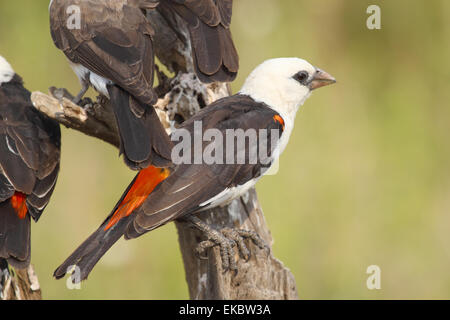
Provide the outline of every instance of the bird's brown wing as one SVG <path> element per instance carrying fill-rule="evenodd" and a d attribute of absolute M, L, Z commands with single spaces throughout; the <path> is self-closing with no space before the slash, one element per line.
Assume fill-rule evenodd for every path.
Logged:
<path fill-rule="evenodd" d="M 227 28 L 229 28 L 231 23 L 232 13 L 233 0 L 217 0 L 216 3 L 218 7 L 221 18 L 221 23 Z"/>
<path fill-rule="evenodd" d="M 197 74 L 202 82 L 207 82 L 219 81 L 226 82 L 234 80 L 237 74 L 239 67 L 239 57 L 232 38 L 230 28 L 232 9 L 232 0 L 162 0 L 160 5 L 163 16 L 165 11 L 174 11 L 186 21 L 188 25 L 192 44 L 192 53 Z"/>
<path fill-rule="evenodd" d="M 186 16 L 191 18 L 188 22 L 194 25 L 197 21 L 194 19 L 199 19 L 210 26 L 216 26 L 219 24 L 221 24 L 228 28 L 231 24 L 232 10 L 233 0 L 168 0 L 177 4 L 182 5 L 187 9 L 191 11 L 195 16 Z"/>
<path fill-rule="evenodd" d="M 175 7 L 179 13 L 180 13 L 188 19 L 187 22 L 192 25 L 198 24 L 198 18 L 203 22 L 211 26 L 217 26 L 221 21 L 220 13 L 217 5 L 214 0 L 162 0 L 165 1 L 171 1 L 173 5 L 180 5 Z M 187 9 L 191 14 L 186 13 Z"/>
<path fill-rule="evenodd" d="M 134 238 L 186 214 L 192 213 L 206 208 L 216 196 L 258 178 L 267 170 L 271 163 L 262 163 L 258 150 L 258 160 L 255 164 L 248 161 L 248 152 L 250 145 L 245 145 L 246 159 L 243 164 L 239 164 L 235 158 L 235 164 L 226 164 L 226 151 L 223 155 L 223 164 L 208 164 L 204 162 L 200 164 L 179 164 L 165 181 L 160 183 L 136 212 L 136 216 L 130 224 L 125 235 L 128 238 Z M 202 120 L 203 130 L 214 128 L 219 130 L 224 138 L 226 130 L 233 129 L 241 129 L 245 130 L 252 129 L 259 133 L 259 129 L 266 129 L 268 134 L 267 147 L 268 154 L 270 158 L 273 129 L 281 136 L 284 126 L 277 120 L 279 115 L 267 106 L 257 103 L 245 96 L 238 96 L 222 99 L 202 111 L 185 123 L 182 128 L 187 130 L 194 136 L 194 122 Z M 258 144 L 263 142 L 258 135 Z M 209 142 L 204 142 L 203 147 L 204 149 Z M 224 141 L 225 145 L 224 150 L 229 149 Z"/>
<path fill-rule="evenodd" d="M 14 98 L 5 97 L 0 104 L 0 191 L 0 201 L 8 200 L 16 191 L 25 194 L 29 212 L 37 222 L 43 210 L 48 203 L 56 182 L 59 170 L 60 154 L 60 129 L 58 124 L 44 115 L 40 114 L 32 105 L 29 99 L 29 93 L 22 88 L 23 92 L 14 92 L 18 90 L 12 84 L 3 86 L 2 92 L 9 90 L 8 96 L 13 96 Z"/>
<path fill-rule="evenodd" d="M 155 7 L 158 2 L 151 1 L 139 8 L 139 1 L 135 1 L 137 5 L 124 0 L 75 0 L 68 2 L 55 0 L 50 10 L 51 28 L 51 34 L 56 46 L 63 51 L 70 61 L 80 64 L 99 75 L 110 80 L 128 92 L 141 102 L 150 105 L 154 104 L 157 98 L 153 90 L 154 66 L 154 57 L 152 39 L 153 30 L 143 14 L 142 9 Z M 80 10 L 80 28 L 69 27 L 68 20 L 71 16 L 70 6 L 78 6 Z"/>
<path fill-rule="evenodd" d="M 21 79 L 17 75 L 8 83 L 3 83 L 0 88 L 0 257 L 5 258 L 13 266 L 19 268 L 26 268 L 30 261 L 30 217 L 37 221 L 48 204 L 56 183 L 59 170 L 60 154 L 60 129 L 58 124 L 54 121 L 41 114 L 32 106 L 29 92 L 23 88 Z"/>

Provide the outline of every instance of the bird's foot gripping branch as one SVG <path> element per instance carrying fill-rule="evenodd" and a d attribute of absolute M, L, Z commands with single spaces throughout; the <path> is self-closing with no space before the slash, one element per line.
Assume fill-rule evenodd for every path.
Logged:
<path fill-rule="evenodd" d="M 236 247 L 241 257 L 247 261 L 251 258 L 251 252 L 245 242 L 246 238 L 250 240 L 261 250 L 266 250 L 267 254 L 270 255 L 270 248 L 256 232 L 252 231 L 226 227 L 221 230 L 216 230 L 198 218 L 192 215 L 187 215 L 183 220 L 190 223 L 205 234 L 207 240 L 200 242 L 196 250 L 197 254 L 200 259 L 206 259 L 205 254 L 207 250 L 219 245 L 222 262 L 222 269 L 225 271 L 229 271 L 239 272 L 235 258 L 234 249 Z"/>

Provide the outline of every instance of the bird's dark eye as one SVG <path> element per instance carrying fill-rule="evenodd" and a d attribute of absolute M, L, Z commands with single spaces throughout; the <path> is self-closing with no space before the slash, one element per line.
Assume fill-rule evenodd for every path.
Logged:
<path fill-rule="evenodd" d="M 295 74 L 293 78 L 297 81 L 303 85 L 305 85 L 309 77 L 309 75 L 307 71 L 301 71 L 296 74 Z"/>

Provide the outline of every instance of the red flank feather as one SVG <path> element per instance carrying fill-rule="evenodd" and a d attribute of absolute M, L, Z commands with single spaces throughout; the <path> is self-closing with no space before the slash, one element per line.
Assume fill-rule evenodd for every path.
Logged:
<path fill-rule="evenodd" d="M 147 168 L 140 171 L 134 183 L 123 200 L 119 205 L 105 228 L 105 231 L 109 229 L 117 223 L 121 219 L 130 215 L 133 211 L 139 207 L 150 194 L 156 186 L 168 177 L 170 173 L 168 169 L 150 166 Z"/>

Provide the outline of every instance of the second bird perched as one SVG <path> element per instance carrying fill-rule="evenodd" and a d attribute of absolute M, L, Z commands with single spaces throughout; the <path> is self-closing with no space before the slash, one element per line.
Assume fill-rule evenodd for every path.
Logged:
<path fill-rule="evenodd" d="M 30 219 L 38 221 L 49 201 L 55 187 L 60 165 L 60 158 L 61 136 L 59 124 L 34 108 L 30 99 L 31 93 L 24 88 L 22 78 L 14 72 L 11 65 L 0 55 L 0 258 L 6 259 L 8 263 L 17 268 L 25 268 L 29 265 L 31 256 L 31 243 L 30 238 L 31 232 Z"/>
<path fill-rule="evenodd" d="M 121 151 L 128 166 L 134 169 L 144 168 L 151 164 L 161 168 L 170 165 L 171 143 L 152 105 L 156 103 L 157 97 L 153 89 L 154 71 L 154 54 L 152 38 L 154 31 L 144 14 L 145 10 L 159 9 L 162 14 L 175 13 L 185 20 L 189 29 L 196 72 L 200 79 L 205 82 L 222 81 L 232 81 L 236 76 L 239 64 L 238 55 L 234 46 L 229 28 L 232 11 L 232 0 L 159 0 L 51 0 L 50 5 L 50 24 L 52 37 L 57 47 L 64 52 L 83 87 L 75 102 L 79 102 L 89 87 L 93 86 L 99 93 L 110 98 L 118 127 L 121 141 Z M 70 8 L 77 8 L 80 15 L 79 26 L 72 26 L 68 23 L 71 13 Z"/>

